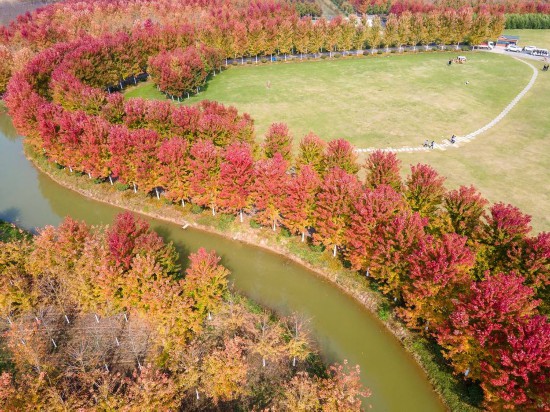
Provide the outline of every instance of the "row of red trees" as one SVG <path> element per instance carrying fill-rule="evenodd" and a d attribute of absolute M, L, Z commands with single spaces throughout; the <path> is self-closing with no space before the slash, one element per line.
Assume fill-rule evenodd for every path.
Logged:
<path fill-rule="evenodd" d="M 217 66 L 219 58 L 297 53 L 316 53 L 320 51 L 345 51 L 369 48 L 437 43 L 458 45 L 463 42 L 475 44 L 498 35 L 504 27 L 503 14 L 474 13 L 471 7 L 439 9 L 424 13 L 403 13 L 390 15 L 384 27 L 377 17 L 372 23 L 352 17 L 349 21 L 338 17 L 328 22 L 322 18 L 314 22 L 309 18 L 299 19 L 294 10 L 283 4 L 267 2 L 251 2 L 244 6 L 230 3 L 222 6 L 215 2 L 202 11 L 203 19 L 183 18 L 173 25 L 161 25 L 169 20 L 167 16 L 158 17 L 154 24 L 146 17 L 157 16 L 149 8 L 153 2 L 136 14 L 142 18 L 128 23 L 125 19 L 136 6 L 134 2 L 129 2 L 126 10 L 120 3 L 109 7 L 99 1 L 89 18 L 100 16 L 115 23 L 106 33 L 113 32 L 113 28 L 122 30 L 111 36 L 100 36 L 100 41 L 87 40 L 80 45 L 80 56 L 74 55 L 72 61 L 77 62 L 74 75 L 92 86 L 107 86 L 146 69 L 148 60 L 160 53 L 200 43 L 216 49 L 220 54 L 209 52 L 205 64 Z M 38 31 L 38 16 L 50 16 L 59 6 L 53 5 L 43 11 L 24 19 L 4 30 L 3 39 L 0 43 L 0 92 L 4 90 L 11 73 L 20 69 L 36 52 L 59 42 L 81 39 L 85 35 L 99 36 L 92 21 L 77 21 L 81 25 L 74 31 L 59 26 L 57 19 L 40 20 L 41 28 L 51 38 L 45 43 L 43 36 L 22 35 L 30 30 Z M 183 63 L 178 51 L 178 56 L 165 53 L 151 61 L 158 73 L 159 65 L 164 66 L 163 83 L 173 82 L 175 74 L 192 78 L 190 67 L 175 70 L 176 62 Z M 197 6 L 175 8 L 179 13 L 192 15 Z M 166 7 L 165 0 L 158 0 L 157 8 Z M 113 15 L 105 15 L 105 10 L 111 10 Z M 178 94 L 183 85 L 178 85 Z"/>
<path fill-rule="evenodd" d="M 36 237 L 0 244 L 0 332 L 2 342 L 2 363 L 9 361 L 11 365 L 0 372 L 0 409 L 8 411 L 25 410 L 184 410 L 189 411 L 270 408 L 281 410 L 317 410 L 337 404 L 339 410 L 360 411 L 361 397 L 369 394 L 361 388 L 358 369 L 345 370 L 341 364 L 313 373 L 306 359 L 315 358 L 303 323 L 299 318 L 275 319 L 271 314 L 254 312 L 227 290 L 228 270 L 219 264 L 220 258 L 202 248 L 190 255 L 187 269 L 182 273 L 178 264 L 179 258 L 172 244 L 167 244 L 142 221 L 127 212 L 116 217 L 111 227 L 91 227 L 68 218 L 57 228 L 45 227 Z M 305 400 L 300 396 L 305 386 L 310 397 Z"/>
<path fill-rule="evenodd" d="M 489 406 L 547 407 L 550 337 L 546 316 L 550 267 L 550 234 L 530 235 L 529 217 L 510 205 L 496 204 L 486 213 L 487 202 L 471 187 L 446 192 L 442 177 L 427 165 L 415 165 L 405 182 L 400 177 L 398 160 L 394 155 L 376 151 L 366 162 L 366 179 L 362 181 L 356 176 L 359 169 L 352 146 L 342 139 L 326 144 L 312 134 L 301 141 L 298 158 L 291 160 L 291 139 L 286 125 L 272 125 L 261 152 L 254 144 L 251 119 L 215 103 L 203 103 L 199 108 L 175 107 L 166 102 L 124 101 L 120 95 L 104 96 L 94 111 L 78 106 L 77 99 L 99 92 L 74 77 L 76 110 L 66 103 L 73 89 L 59 86 L 60 79 L 52 74 L 61 67 L 71 67 L 70 75 L 79 69 L 74 60 L 63 58 L 81 53 L 69 44 L 56 46 L 39 55 L 11 81 L 6 101 L 18 129 L 52 160 L 95 177 L 115 177 L 147 191 L 163 191 L 174 201 L 190 200 L 198 205 L 237 215 L 250 214 L 261 223 L 276 229 L 280 225 L 323 246 L 378 283 L 383 292 L 395 298 L 399 313 L 410 326 L 434 338 L 441 345 L 455 370 L 482 385 Z"/>
<path fill-rule="evenodd" d="M 223 59 L 220 52 L 210 47 L 203 46 L 199 49 L 192 46 L 185 49 L 177 48 L 170 51 L 163 51 L 149 60 L 148 71 L 160 90 L 171 96 L 182 97 L 198 91 L 206 82 L 208 75 L 212 73 L 215 74 L 215 70 L 221 70 Z"/>

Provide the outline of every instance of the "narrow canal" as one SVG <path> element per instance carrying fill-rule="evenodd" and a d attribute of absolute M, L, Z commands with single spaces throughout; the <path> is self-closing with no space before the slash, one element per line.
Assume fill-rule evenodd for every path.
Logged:
<path fill-rule="evenodd" d="M 328 362 L 348 360 L 350 364 L 360 364 L 363 383 L 371 389 L 372 395 L 366 404 L 371 404 L 374 411 L 419 412 L 441 411 L 445 409 L 428 382 L 423 372 L 399 343 L 372 314 L 361 307 L 356 301 L 303 267 L 282 257 L 255 247 L 207 233 L 190 229 L 183 231 L 180 226 L 149 219 L 152 227 L 167 240 L 174 243 L 183 256 L 203 246 L 215 250 L 222 256 L 222 263 L 232 271 L 231 279 L 236 289 L 253 300 L 282 314 L 298 313 L 309 321 L 313 336 L 319 344 L 323 356 Z M 8 116 L 0 106 L 0 218 L 32 230 L 48 225 L 57 225 L 66 215 L 91 224 L 108 224 L 121 210 L 86 198 L 60 186 L 38 171 L 23 155 L 22 140 L 15 131 Z"/>

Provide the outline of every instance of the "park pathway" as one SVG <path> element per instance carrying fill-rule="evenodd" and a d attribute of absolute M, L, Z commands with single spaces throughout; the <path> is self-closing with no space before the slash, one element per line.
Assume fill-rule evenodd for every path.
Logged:
<path fill-rule="evenodd" d="M 524 89 L 503 109 L 501 113 L 484 126 L 464 136 L 455 136 L 455 144 L 451 143 L 449 139 L 446 139 L 439 143 L 434 143 L 434 148 L 432 149 L 428 147 L 420 146 L 413 147 L 413 146 L 378 148 L 355 148 L 356 152 L 361 153 L 367 153 L 379 150 L 387 152 L 404 152 L 408 153 L 415 152 L 426 152 L 437 149 L 441 150 L 445 150 L 448 148 L 458 148 L 460 143 L 466 143 L 474 139 L 479 135 L 490 129 L 506 116 L 532 87 L 534 84 L 538 76 L 538 70 L 531 64 L 525 60 L 514 57 L 513 58 L 518 60 L 532 68 L 533 72 L 531 79 Z"/>

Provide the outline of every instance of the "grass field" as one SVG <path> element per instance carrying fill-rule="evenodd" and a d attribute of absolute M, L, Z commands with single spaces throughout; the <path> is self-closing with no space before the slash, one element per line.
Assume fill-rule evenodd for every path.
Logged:
<path fill-rule="evenodd" d="M 550 49 L 550 38 L 549 34 L 550 30 L 537 30 L 533 29 L 529 30 L 525 29 L 519 30 L 505 30 L 503 34 L 515 35 L 519 36 L 519 40 L 518 45 L 522 47 L 533 45 L 542 48 Z"/>
<path fill-rule="evenodd" d="M 404 164 L 403 170 L 408 172 L 410 164 L 427 163 L 433 166 L 443 175 L 447 177 L 447 186 L 451 188 L 461 185 L 475 185 L 491 202 L 502 201 L 513 204 L 533 216 L 533 226 L 536 231 L 550 231 L 550 72 L 540 72 L 534 87 L 530 91 L 505 118 L 493 128 L 458 149 L 399 155 Z M 533 44 L 541 47 L 545 45 L 550 49 L 550 30 L 518 30 L 513 33 L 520 36 L 521 45 Z"/>
<path fill-rule="evenodd" d="M 457 53 L 421 53 L 415 54 L 339 59 L 291 64 L 272 64 L 232 67 L 209 81 L 207 89 L 196 96 L 186 100 L 184 104 L 192 104 L 205 99 L 213 100 L 236 106 L 240 111 L 249 113 L 255 121 L 259 138 L 263 135 L 272 122 L 286 122 L 297 141 L 311 130 L 324 139 L 345 138 L 358 147 L 385 147 L 395 145 L 418 145 L 426 139 L 439 140 L 452 134 L 464 135 L 482 126 L 499 113 L 528 82 L 531 74 L 527 66 L 506 57 L 483 53 L 467 53 L 467 64 L 447 66 L 447 61 Z M 150 82 L 127 91 L 127 97 L 165 98 Z"/>

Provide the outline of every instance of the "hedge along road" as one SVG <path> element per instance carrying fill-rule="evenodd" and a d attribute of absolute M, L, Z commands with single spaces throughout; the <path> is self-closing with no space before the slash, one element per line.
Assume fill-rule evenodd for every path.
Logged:
<path fill-rule="evenodd" d="M 375 411 L 441 411 L 446 409 L 428 382 L 424 373 L 400 344 L 371 313 L 362 308 L 356 301 L 303 267 L 270 252 L 211 234 L 190 229 L 182 230 L 179 226 L 155 220 L 148 219 L 154 229 L 166 239 L 174 242 L 180 254 L 185 256 L 202 246 L 215 250 L 222 258 L 222 263 L 232 271 L 231 280 L 236 289 L 255 301 L 284 315 L 296 312 L 309 320 L 314 339 L 318 342 L 324 358 L 330 362 L 348 360 L 351 365 L 360 364 L 363 383 L 372 390 L 372 395 L 366 402 L 366 406 L 370 403 Z M 8 220 L 28 229 L 58 224 L 66 215 L 91 224 L 109 224 L 120 209 L 93 201 L 60 186 L 36 170 L 24 156 L 22 150 L 22 140 L 16 133 L 9 118 L 0 108 L 0 219 Z"/>

